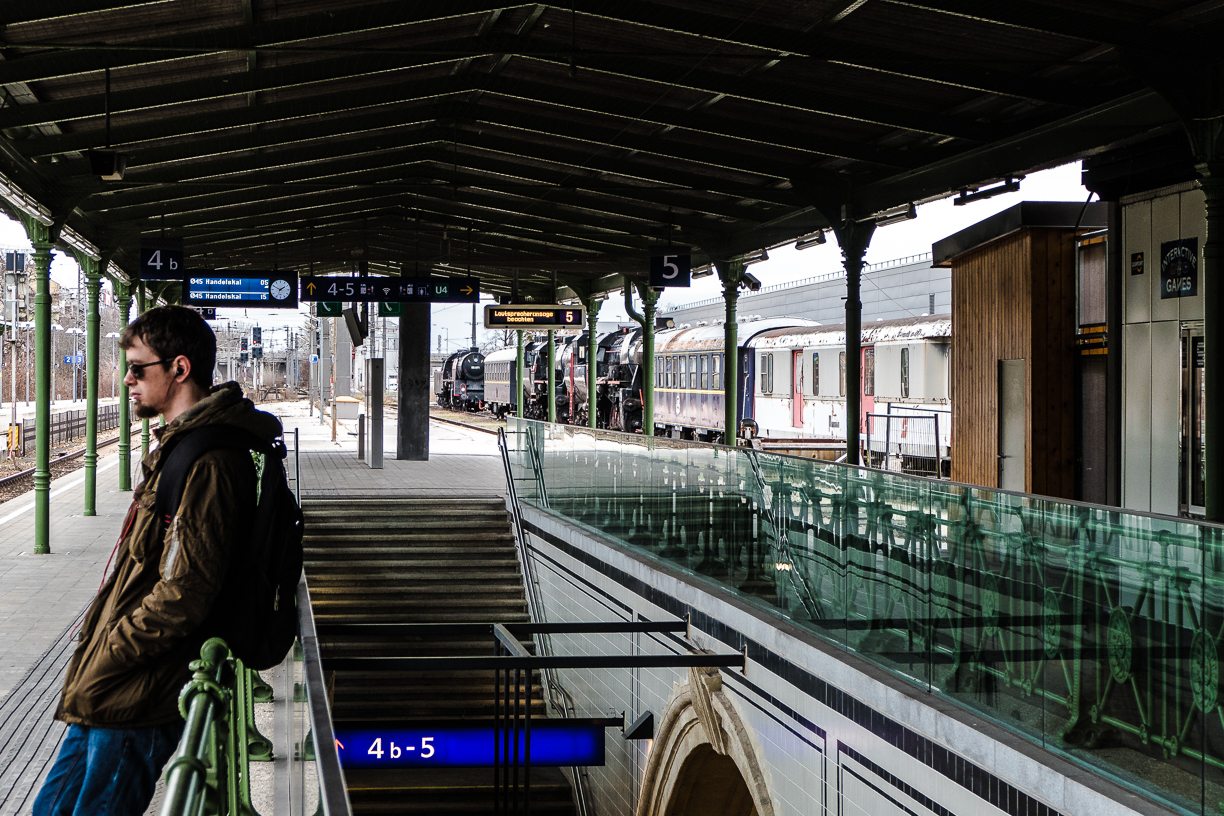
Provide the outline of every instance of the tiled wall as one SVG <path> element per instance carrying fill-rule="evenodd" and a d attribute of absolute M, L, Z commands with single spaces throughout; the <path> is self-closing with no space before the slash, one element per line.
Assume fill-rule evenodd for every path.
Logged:
<path fill-rule="evenodd" d="M 674 570 L 602 540 L 545 512 L 522 508 L 540 597 L 549 622 L 691 619 L 690 637 L 666 634 L 552 636 L 555 654 L 678 654 L 695 645 L 720 653 L 747 652 L 747 670 L 723 669 L 723 688 L 748 726 L 765 770 L 775 814 L 950 816 L 1036 816 L 1170 813 L 1076 767 L 904 682 L 888 676 L 713 588 L 709 590 Z M 685 669 L 565 670 L 560 680 L 574 700 L 578 716 L 625 716 L 629 722 L 646 710 L 655 712 L 656 727 L 675 686 L 688 678 Z M 625 741 L 617 729 L 607 729 L 606 766 L 588 769 L 596 816 L 632 816 L 637 807 L 649 743 Z"/>

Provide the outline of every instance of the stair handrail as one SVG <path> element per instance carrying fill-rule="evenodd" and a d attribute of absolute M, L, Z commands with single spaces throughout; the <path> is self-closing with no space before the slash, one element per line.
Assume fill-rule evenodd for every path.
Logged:
<path fill-rule="evenodd" d="M 498 427 L 498 442 L 506 477 L 507 489 L 515 537 L 516 551 L 524 577 L 524 581 L 531 620 L 543 623 L 543 604 L 539 596 L 539 588 L 532 562 L 527 553 L 526 536 L 511 464 L 505 430 Z M 549 700 L 554 710 L 560 713 L 563 719 L 577 718 L 577 709 L 572 697 L 559 681 L 553 669 L 545 668 L 541 673 Z M 579 816 L 592 816 L 586 778 L 586 769 L 580 766 L 570 766 Z M 554 656 L 550 634 L 537 634 L 540 651 L 546 656 Z M 543 491 L 543 474 L 533 450 L 530 455 L 535 478 Z"/>
<path fill-rule="evenodd" d="M 307 581 L 304 574 L 298 586 L 297 603 L 299 626 L 299 641 L 302 656 L 310 734 L 313 739 L 313 752 L 319 789 L 319 812 L 324 816 L 352 816 L 352 809 L 340 761 L 330 708 Z"/>
<path fill-rule="evenodd" d="M 739 450 L 747 459 L 754 473 L 761 492 L 761 510 L 767 521 L 763 527 L 772 533 L 775 546 L 780 555 L 787 559 L 790 569 L 786 570 L 787 576 L 807 612 L 813 620 L 824 618 L 823 612 L 816 602 L 816 597 L 799 567 L 799 563 L 791 550 L 789 534 L 789 520 L 783 518 L 775 512 L 772 505 L 773 491 L 769 484 L 758 459 L 758 453 L 755 449 L 745 448 Z M 768 496 L 771 500 L 765 501 Z"/>

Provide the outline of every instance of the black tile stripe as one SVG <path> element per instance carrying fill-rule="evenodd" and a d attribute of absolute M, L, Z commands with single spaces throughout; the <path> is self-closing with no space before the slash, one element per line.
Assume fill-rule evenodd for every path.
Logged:
<path fill-rule="evenodd" d="M 841 764 L 840 755 L 845 754 L 860 765 L 904 794 L 912 800 L 918 803 L 938 816 L 956 816 L 952 812 L 902 780 L 839 740 L 836 745 L 839 756 L 839 766 L 846 767 Z M 846 768 L 859 779 L 872 787 L 883 795 L 885 794 L 850 768 Z M 893 802 L 900 807 L 905 808 L 902 804 Z"/>
<path fill-rule="evenodd" d="M 525 530 L 598 573 L 676 617 L 688 616 L 691 625 L 737 651 L 746 651 L 749 659 L 777 675 L 808 696 L 843 716 L 1011 816 L 1062 816 L 1059 812 L 973 763 L 910 729 L 779 655 L 725 623 L 641 580 L 524 519 Z M 578 580 L 612 600 L 612 596 L 576 574 Z M 532 551 L 560 566 L 537 548 L 529 547 Z M 618 600 L 617 605 L 628 607 Z"/>

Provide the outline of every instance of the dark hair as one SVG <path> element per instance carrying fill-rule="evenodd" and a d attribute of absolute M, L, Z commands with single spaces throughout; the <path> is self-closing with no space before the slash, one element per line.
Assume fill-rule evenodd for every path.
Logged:
<path fill-rule="evenodd" d="M 118 345 L 125 350 L 130 349 L 137 337 L 161 359 L 169 361 L 181 355 L 187 357 L 191 365 L 190 379 L 206 390 L 210 388 L 216 359 L 216 337 L 202 316 L 194 310 L 180 306 L 164 306 L 151 309 L 138 316 L 123 332 Z"/>

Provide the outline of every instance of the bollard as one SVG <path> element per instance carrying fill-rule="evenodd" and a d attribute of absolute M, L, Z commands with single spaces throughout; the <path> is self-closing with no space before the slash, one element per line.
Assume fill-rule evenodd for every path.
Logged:
<path fill-rule="evenodd" d="M 365 414 L 363 413 L 358 415 L 358 446 L 357 457 L 359 461 L 365 460 Z"/>

